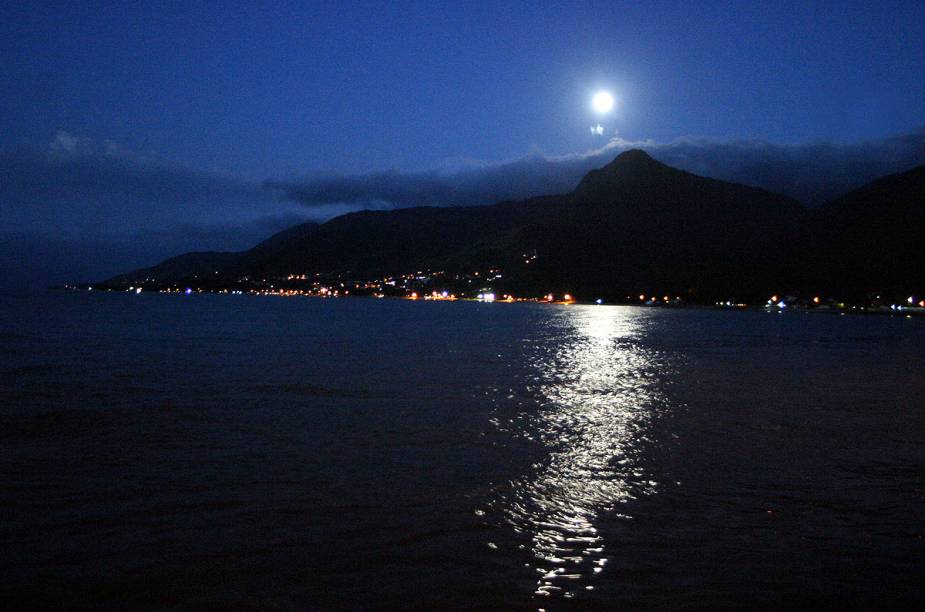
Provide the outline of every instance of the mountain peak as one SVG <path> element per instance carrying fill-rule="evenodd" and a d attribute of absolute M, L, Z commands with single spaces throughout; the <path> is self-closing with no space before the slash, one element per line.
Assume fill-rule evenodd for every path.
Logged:
<path fill-rule="evenodd" d="M 618 154 L 609 164 L 587 173 L 574 192 L 586 195 L 609 191 L 618 184 L 630 182 L 649 181 L 660 177 L 665 173 L 680 172 L 654 159 L 647 153 L 640 149 L 630 149 Z"/>
<path fill-rule="evenodd" d="M 655 161 L 652 157 L 642 149 L 629 149 L 617 155 L 613 162 L 619 162 L 626 163 L 630 162 Z"/>
<path fill-rule="evenodd" d="M 633 169 L 633 171 L 640 171 L 643 169 L 655 170 L 653 169 L 666 169 L 671 167 L 665 165 L 651 157 L 648 153 L 640 149 L 629 149 L 620 153 L 609 163 L 601 168 L 600 171 L 611 173 L 628 169 Z"/>

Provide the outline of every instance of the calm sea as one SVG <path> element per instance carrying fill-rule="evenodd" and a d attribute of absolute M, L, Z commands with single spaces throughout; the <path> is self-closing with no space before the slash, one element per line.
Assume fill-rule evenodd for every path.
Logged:
<path fill-rule="evenodd" d="M 558 306 L 193 295 L 52 293 L 0 299 L 0 593 L 6 606 L 356 609 L 419 609 L 897 607 L 925 604 L 925 319 L 598 306 Z"/>

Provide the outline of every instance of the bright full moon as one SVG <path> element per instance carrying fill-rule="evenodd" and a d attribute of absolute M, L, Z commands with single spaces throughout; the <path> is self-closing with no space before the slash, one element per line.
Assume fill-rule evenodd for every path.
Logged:
<path fill-rule="evenodd" d="M 596 112 L 603 114 L 608 112 L 613 108 L 614 102 L 613 96 L 608 91 L 600 91 L 593 96 L 592 101 L 592 106 Z"/>

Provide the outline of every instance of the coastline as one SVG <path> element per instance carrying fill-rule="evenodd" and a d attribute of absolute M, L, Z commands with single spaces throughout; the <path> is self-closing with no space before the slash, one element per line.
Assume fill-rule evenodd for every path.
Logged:
<path fill-rule="evenodd" d="M 466 296 L 434 292 L 422 295 L 414 293 L 406 295 L 373 293 L 317 293 L 279 288 L 257 289 L 217 289 L 197 287 L 152 289 L 132 286 L 125 288 L 100 286 L 92 284 L 67 285 L 51 286 L 47 290 L 75 292 L 129 293 L 137 295 L 151 293 L 186 296 L 196 294 L 280 297 L 287 298 L 341 299 L 377 299 L 400 300 L 415 302 L 468 302 L 490 304 L 540 304 L 552 306 L 630 306 L 663 309 L 684 309 L 762 312 L 782 314 L 792 312 L 837 315 L 869 315 L 911 318 L 925 315 L 925 307 L 916 302 L 901 304 L 896 303 L 864 304 L 828 301 L 822 304 L 811 304 L 812 300 L 790 298 L 790 303 L 774 296 L 763 305 L 729 301 L 709 303 L 684 301 L 679 298 L 626 300 L 583 299 L 562 293 L 558 299 L 554 293 L 539 297 L 515 297 L 505 294 L 488 298 L 485 294 Z"/>

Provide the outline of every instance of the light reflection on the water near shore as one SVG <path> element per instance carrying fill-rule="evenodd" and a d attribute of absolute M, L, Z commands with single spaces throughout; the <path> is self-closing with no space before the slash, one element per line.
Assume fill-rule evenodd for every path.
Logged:
<path fill-rule="evenodd" d="M 495 509 L 500 510 L 507 524 L 530 541 L 523 547 L 531 549 L 530 567 L 537 572 L 536 598 L 574 597 L 581 592 L 594 590 L 597 577 L 605 571 L 609 557 L 619 552 L 611 549 L 598 530 L 597 519 L 603 513 L 619 516 L 621 503 L 640 495 L 652 493 L 657 485 L 642 469 L 639 459 L 647 425 L 659 400 L 652 374 L 657 366 L 654 355 L 634 341 L 647 324 L 648 314 L 632 308 L 574 307 L 564 310 L 556 322 L 566 328 L 555 334 L 553 342 L 540 342 L 532 357 L 536 383 L 534 390 L 539 407 L 514 424 L 514 433 L 534 439 L 549 451 L 545 458 L 533 465 L 535 472 L 521 478 L 496 500 Z"/>

